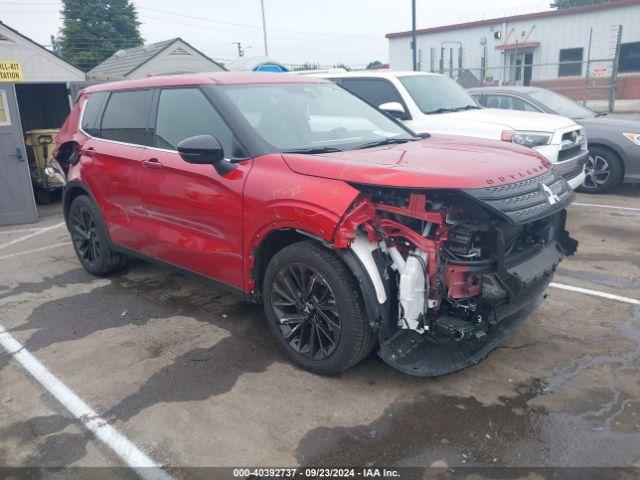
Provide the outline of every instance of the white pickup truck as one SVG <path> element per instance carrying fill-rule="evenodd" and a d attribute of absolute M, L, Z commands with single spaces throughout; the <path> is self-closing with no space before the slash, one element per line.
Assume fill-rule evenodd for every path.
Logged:
<path fill-rule="evenodd" d="M 581 185 L 585 179 L 584 166 L 588 156 L 586 135 L 583 128 L 568 118 L 556 115 L 539 113 L 483 108 L 454 80 L 444 75 L 421 72 L 363 71 L 359 72 L 321 73 L 315 76 L 329 79 L 403 122 L 416 133 L 434 133 L 459 135 L 509 141 L 533 148 L 547 158 L 574 189 Z"/>

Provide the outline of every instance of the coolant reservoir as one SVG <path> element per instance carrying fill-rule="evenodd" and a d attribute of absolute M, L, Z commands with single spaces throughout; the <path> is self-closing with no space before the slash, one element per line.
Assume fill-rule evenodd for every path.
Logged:
<path fill-rule="evenodd" d="M 398 327 L 402 328 L 416 330 L 422 332 L 422 328 L 419 325 L 419 317 L 424 311 L 427 286 L 426 283 L 426 274 L 427 256 L 425 252 L 415 250 L 413 254 L 408 256 L 400 273 L 399 290 L 399 298 L 403 313 L 402 318 L 399 319 Z"/>

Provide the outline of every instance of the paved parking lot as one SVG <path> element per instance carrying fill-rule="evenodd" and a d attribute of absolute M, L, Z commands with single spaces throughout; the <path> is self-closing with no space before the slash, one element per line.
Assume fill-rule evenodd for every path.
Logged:
<path fill-rule="evenodd" d="M 92 278 L 81 269 L 69 242 L 58 204 L 42 209 L 39 225 L 0 228 L 0 324 L 56 379 L 61 382 L 46 389 L 29 374 L 15 356 L 0 348 L 0 466 L 120 466 L 127 460 L 115 454 L 110 443 L 89 433 L 85 425 L 111 426 L 149 459 L 180 476 L 172 467 L 332 465 L 460 466 L 640 466 L 640 306 L 629 299 L 640 299 L 640 188 L 626 187 L 611 195 L 593 196 L 579 195 L 569 214 L 570 231 L 580 242 L 579 252 L 560 266 L 555 282 L 628 298 L 614 299 L 551 287 L 547 302 L 480 365 L 438 379 L 417 379 L 393 371 L 374 356 L 336 378 L 315 376 L 288 364 L 270 335 L 260 308 L 204 285 L 144 263 L 133 262 L 123 274 L 107 279 Z M 66 396 L 57 399 L 49 392 L 63 385 L 93 409 L 95 413 L 74 416 L 63 406 Z"/>

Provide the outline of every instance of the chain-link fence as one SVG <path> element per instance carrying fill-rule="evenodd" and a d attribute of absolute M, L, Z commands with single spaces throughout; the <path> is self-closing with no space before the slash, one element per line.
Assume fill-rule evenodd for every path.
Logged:
<path fill-rule="evenodd" d="M 592 49 L 593 31 L 589 32 L 588 43 L 585 47 L 561 50 L 559 62 L 543 63 L 535 60 L 535 49 L 524 45 L 519 49 L 517 43 L 502 52 L 500 65 L 488 65 L 484 55 L 480 58 L 467 58 L 463 46 L 458 42 L 443 42 L 440 48 L 430 48 L 427 52 L 418 50 L 418 70 L 436 72 L 450 76 L 466 88 L 481 86 L 515 85 L 522 86 L 536 86 L 548 88 L 601 111 L 614 111 L 617 99 L 624 103 L 630 100 L 636 103 L 635 109 L 640 108 L 640 72 L 635 72 L 631 69 L 620 68 L 620 50 L 622 34 L 622 26 L 616 25 L 608 32 L 608 38 L 598 38 L 598 49 Z M 606 43 L 607 47 L 602 49 L 602 43 Z"/>

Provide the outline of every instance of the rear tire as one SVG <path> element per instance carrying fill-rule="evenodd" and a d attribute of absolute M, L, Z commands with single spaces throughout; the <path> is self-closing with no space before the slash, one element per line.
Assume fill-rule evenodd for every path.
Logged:
<path fill-rule="evenodd" d="M 584 193 L 605 193 L 609 192 L 621 183 L 623 176 L 623 164 L 620 158 L 616 153 L 609 149 L 597 146 L 589 146 L 589 156 L 586 166 L 586 176 L 585 180 L 578 190 Z"/>
<path fill-rule="evenodd" d="M 270 329 L 287 356 L 297 365 L 316 374 L 329 375 L 341 372 L 356 364 L 369 354 L 375 343 L 375 337 L 364 314 L 358 285 L 352 274 L 336 254 L 312 241 L 303 241 L 286 247 L 275 255 L 268 264 L 264 277 L 263 298 L 265 312 Z"/>
<path fill-rule="evenodd" d="M 70 232 L 75 252 L 82 265 L 88 273 L 97 276 L 104 276 L 121 269 L 126 265 L 127 259 L 125 255 L 113 251 L 110 242 L 108 235 L 98 208 L 88 196 L 82 195 L 74 199 L 71 204 L 68 215 L 67 227 Z"/>

